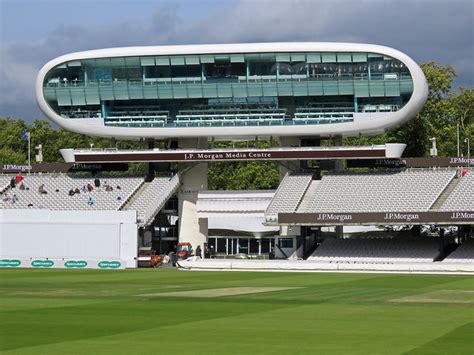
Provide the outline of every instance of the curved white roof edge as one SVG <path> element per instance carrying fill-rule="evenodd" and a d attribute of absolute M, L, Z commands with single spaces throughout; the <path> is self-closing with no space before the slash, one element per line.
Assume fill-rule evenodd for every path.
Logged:
<path fill-rule="evenodd" d="M 63 128 L 79 133 L 105 137 L 112 137 L 130 139 L 151 138 L 186 137 L 226 137 L 275 136 L 324 136 L 335 135 L 356 136 L 360 134 L 376 134 L 381 133 L 392 127 L 400 125 L 416 115 L 422 108 L 428 96 L 428 87 L 425 76 L 416 62 L 404 53 L 392 48 L 378 45 L 357 43 L 311 42 L 276 42 L 268 43 L 225 44 L 130 47 L 102 49 L 72 53 L 53 59 L 41 68 L 38 75 L 35 88 L 37 103 L 45 115 Z M 413 93 L 407 104 L 400 110 L 392 113 L 372 114 L 373 118 L 344 123 L 312 125 L 276 126 L 193 127 L 161 128 L 136 128 L 116 127 L 91 125 L 90 121 L 82 119 L 78 122 L 70 119 L 64 119 L 50 108 L 43 96 L 43 85 L 45 76 L 53 67 L 72 60 L 128 56 L 167 55 L 190 55 L 194 54 L 288 52 L 373 52 L 389 56 L 399 60 L 404 63 L 410 72 L 413 82 Z"/>

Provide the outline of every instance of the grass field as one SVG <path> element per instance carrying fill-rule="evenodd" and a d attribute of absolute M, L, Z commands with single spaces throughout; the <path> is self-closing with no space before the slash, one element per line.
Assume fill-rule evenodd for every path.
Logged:
<path fill-rule="evenodd" d="M 352 274 L 311 273 L 187 272 L 168 269 L 147 269 L 118 271 L 84 270 L 0 269 L 0 350 L 2 354 L 180 354 L 184 353 L 235 354 L 273 353 L 282 354 L 472 354 L 474 350 L 474 278 L 469 276 Z"/>

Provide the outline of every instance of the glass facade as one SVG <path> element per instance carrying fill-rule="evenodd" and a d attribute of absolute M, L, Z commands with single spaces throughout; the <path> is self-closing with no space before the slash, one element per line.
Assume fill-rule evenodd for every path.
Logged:
<path fill-rule="evenodd" d="M 103 119 L 106 125 L 133 127 L 156 127 L 262 125 L 326 124 L 352 121 L 355 113 L 392 112 L 401 108 L 410 99 L 413 89 L 413 81 L 405 65 L 398 60 L 376 53 L 325 52 L 293 53 L 260 53 L 199 55 L 119 57 L 75 60 L 56 66 L 45 75 L 43 92 L 46 100 L 53 110 L 65 118 L 75 119 L 88 118 Z"/>

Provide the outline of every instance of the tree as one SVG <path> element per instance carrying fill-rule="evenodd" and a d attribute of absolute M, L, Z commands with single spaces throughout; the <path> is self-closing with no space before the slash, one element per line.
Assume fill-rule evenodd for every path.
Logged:
<path fill-rule="evenodd" d="M 268 189 L 274 189 L 278 186 L 279 180 L 279 173 L 277 164 L 273 162 L 264 162 L 250 161 L 248 162 L 226 162 L 210 163 L 208 171 L 209 189 L 214 190 L 245 190 Z"/>
<path fill-rule="evenodd" d="M 0 148 L 0 162 L 3 162 L 13 164 L 22 164 L 26 162 L 26 157 L 22 152 L 18 152 L 13 150 L 9 148 Z"/>
<path fill-rule="evenodd" d="M 461 129 L 465 129 L 469 125 L 474 123 L 474 88 L 465 89 L 461 87 L 459 92 L 452 92 L 449 99 L 452 105 L 453 111 L 453 116 L 456 121 L 460 125 Z"/>
<path fill-rule="evenodd" d="M 277 164 L 273 162 L 263 162 L 249 161 L 247 162 L 218 162 L 209 164 L 208 173 L 208 182 L 209 189 L 216 190 L 240 190 L 273 189 L 277 187 L 279 182 L 279 173 Z M 214 145 L 215 148 L 245 148 L 249 147 L 264 148 L 275 146 L 277 142 L 265 140 L 265 141 L 229 142 L 216 142 Z"/>

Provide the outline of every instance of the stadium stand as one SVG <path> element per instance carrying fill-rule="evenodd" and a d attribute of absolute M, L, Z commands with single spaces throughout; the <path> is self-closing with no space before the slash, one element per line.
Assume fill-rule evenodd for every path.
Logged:
<path fill-rule="evenodd" d="M 312 254 L 307 260 L 322 262 L 375 263 L 396 263 L 405 262 L 409 263 L 418 262 L 432 262 L 434 258 L 438 255 L 438 241 L 434 238 L 430 239 L 422 238 L 417 239 L 395 238 L 351 238 L 347 239 L 337 238 L 326 238 L 323 242 Z"/>
<path fill-rule="evenodd" d="M 180 183 L 180 178 L 178 173 L 172 177 L 156 177 L 152 182 L 145 182 L 142 186 L 124 207 L 123 210 L 137 210 L 138 225 L 142 226 L 150 224 L 155 216 L 168 200 L 176 191 Z"/>
<path fill-rule="evenodd" d="M 289 213 L 294 212 L 300 203 L 312 180 L 313 176 L 311 173 L 293 173 L 291 174 L 287 173 L 280 184 L 275 194 L 266 211 L 267 214 L 273 214 L 285 212 Z"/>
<path fill-rule="evenodd" d="M 459 180 L 456 186 L 446 199 L 440 210 L 445 211 L 474 211 L 474 169 L 470 169 L 464 176 L 458 178 Z"/>
<path fill-rule="evenodd" d="M 12 188 L 8 187 L 0 196 L 0 208 L 5 209 L 38 208 L 42 208 L 54 210 L 120 210 L 123 205 L 140 186 L 144 181 L 144 177 L 98 177 L 100 181 L 100 187 L 95 187 L 94 178 L 75 177 L 64 174 L 33 174 L 23 176 L 23 181 L 24 189 L 19 186 Z M 5 175 L 10 180 L 14 175 Z M 43 189 L 46 193 L 40 193 L 41 185 Z M 70 194 L 71 189 L 76 192 Z M 92 187 L 89 192 L 88 185 Z"/>
<path fill-rule="evenodd" d="M 11 179 L 13 176 L 7 175 L 0 175 L 0 194 L 1 194 L 9 188 L 9 184 Z"/>
<path fill-rule="evenodd" d="M 455 176 L 455 170 L 444 170 L 413 169 L 397 172 L 355 173 L 338 173 L 325 175 L 319 184 L 313 191 L 312 201 L 301 208 L 296 212 L 381 212 L 428 211 Z M 274 212 L 284 212 L 280 209 Z M 276 195 L 275 199 L 280 198 Z"/>
<path fill-rule="evenodd" d="M 441 262 L 445 263 L 468 263 L 472 265 L 474 264 L 474 240 L 468 240 L 462 244 Z"/>

